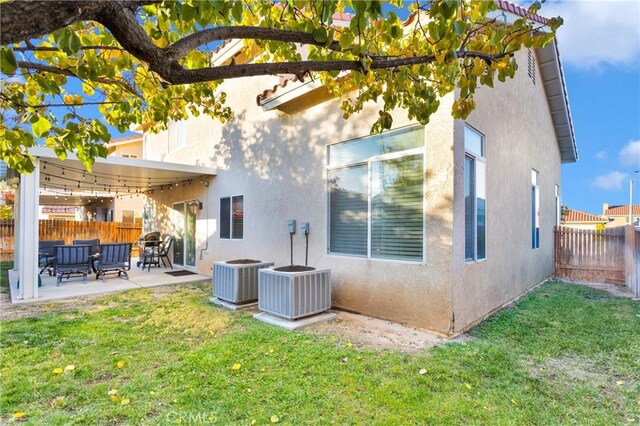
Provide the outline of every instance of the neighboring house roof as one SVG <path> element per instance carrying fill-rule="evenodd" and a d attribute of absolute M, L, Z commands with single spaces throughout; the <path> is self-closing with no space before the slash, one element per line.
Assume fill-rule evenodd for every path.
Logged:
<path fill-rule="evenodd" d="M 564 214 L 564 223 L 579 222 L 589 222 L 606 223 L 608 220 L 605 218 L 585 212 L 572 210 L 567 210 Z"/>
<path fill-rule="evenodd" d="M 116 146 L 130 143 L 142 141 L 142 135 L 138 134 L 134 135 L 119 138 L 111 140 L 111 141 L 106 145 L 110 147 L 112 146 Z"/>
<path fill-rule="evenodd" d="M 577 161 L 578 157 L 575 135 L 569 103 L 565 79 L 557 44 L 557 40 L 554 41 L 542 49 L 538 49 L 539 66 L 559 148 L 562 162 L 565 163 Z M 546 26 L 548 20 L 544 17 L 530 12 L 525 8 L 505 0 L 495 0 L 499 10 L 532 20 Z M 256 99 L 258 106 L 263 106 L 268 100 L 276 95 L 279 90 L 283 89 L 289 84 L 301 81 L 297 76 L 281 76 L 279 83 L 259 94 Z M 343 13 L 333 18 L 347 21 L 351 19 L 352 15 Z M 416 14 L 412 14 L 408 19 L 409 22 Z"/>
<path fill-rule="evenodd" d="M 605 210 L 604 215 L 607 216 L 628 216 L 629 212 L 629 205 L 622 205 L 620 206 L 612 206 Z M 632 215 L 640 215 L 640 205 L 633 205 L 632 211 Z"/>

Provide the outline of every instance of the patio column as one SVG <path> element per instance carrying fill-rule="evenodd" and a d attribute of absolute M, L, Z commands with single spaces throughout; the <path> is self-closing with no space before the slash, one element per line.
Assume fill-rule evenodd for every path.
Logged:
<path fill-rule="evenodd" d="M 35 170 L 30 174 L 20 174 L 19 205 L 16 227 L 19 228 L 16 237 L 15 249 L 20 288 L 18 298 L 25 299 L 34 299 L 38 297 L 38 261 L 39 217 L 39 192 L 40 170 L 39 158 L 34 159 Z"/>

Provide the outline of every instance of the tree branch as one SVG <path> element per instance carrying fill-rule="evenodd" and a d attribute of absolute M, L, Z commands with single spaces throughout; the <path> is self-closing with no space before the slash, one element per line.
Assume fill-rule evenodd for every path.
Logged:
<path fill-rule="evenodd" d="M 14 0 L 0 3 L 0 45 L 7 45 L 33 39 L 80 21 L 94 20 L 97 15 L 102 14 L 107 4 L 112 2 L 87 0 L 79 1 L 51 0 Z M 144 4 L 158 3 L 162 0 L 121 0 L 117 3 L 120 8 L 135 9 Z"/>
<path fill-rule="evenodd" d="M 219 27 L 203 30 L 187 36 L 181 39 L 164 49 L 168 60 L 176 60 L 182 58 L 191 51 L 196 49 L 201 46 L 214 41 L 229 39 L 242 39 L 265 40 L 298 43 L 325 47 L 331 50 L 338 51 L 342 50 L 338 41 L 334 41 L 328 44 L 325 42 L 319 42 L 314 39 L 311 33 L 300 31 L 270 28 L 247 26 L 229 26 L 227 27 Z"/>

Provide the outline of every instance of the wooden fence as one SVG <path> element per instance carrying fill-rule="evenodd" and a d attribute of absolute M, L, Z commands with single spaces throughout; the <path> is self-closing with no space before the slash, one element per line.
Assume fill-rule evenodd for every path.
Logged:
<path fill-rule="evenodd" d="M 140 224 L 114 222 L 61 221 L 53 220 L 39 220 L 39 240 L 64 240 L 66 244 L 70 244 L 77 239 L 86 239 L 99 238 L 101 242 L 134 242 L 142 232 L 142 228 Z M 0 260 L 12 260 L 15 245 L 14 236 L 14 220 L 0 220 Z"/>
<path fill-rule="evenodd" d="M 580 282 L 606 283 L 624 285 L 625 281 L 625 226 L 609 228 L 602 231 L 575 229 L 564 227 L 555 227 L 555 276 L 562 279 Z"/>

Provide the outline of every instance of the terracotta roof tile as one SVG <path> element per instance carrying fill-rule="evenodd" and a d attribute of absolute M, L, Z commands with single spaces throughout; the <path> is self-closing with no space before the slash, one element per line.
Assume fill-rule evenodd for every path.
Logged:
<path fill-rule="evenodd" d="M 140 140 L 142 139 L 142 135 L 138 134 L 135 135 L 127 136 L 115 139 L 112 139 L 108 144 L 108 145 L 116 143 L 120 143 L 124 142 Z"/>
<path fill-rule="evenodd" d="M 564 216 L 565 223 L 574 222 L 595 222 L 606 223 L 608 220 L 605 218 L 585 212 L 572 210 L 567 210 Z"/>
<path fill-rule="evenodd" d="M 547 18 L 534 13 L 529 12 L 526 8 L 505 0 L 495 0 L 499 10 L 500 9 L 545 25 L 547 24 Z M 300 80 L 295 76 L 280 76 L 280 82 L 269 89 L 265 90 L 256 97 L 256 103 L 260 106 L 265 101 L 276 94 L 279 89 L 286 87 L 289 82 L 293 82 L 294 83 Z M 333 20 L 338 21 L 350 21 L 353 15 L 349 13 L 333 13 Z M 412 13 L 403 24 L 408 26 L 417 14 L 416 13 Z M 216 54 L 226 43 L 230 40 L 225 40 L 225 42 L 216 48 Z"/>
<path fill-rule="evenodd" d="M 547 24 L 547 18 L 531 13 L 525 8 L 505 0 L 495 0 L 496 3 L 499 9 L 513 13 L 520 16 L 525 17 L 539 23 L 543 24 Z M 279 83 L 257 95 L 256 101 L 259 106 L 267 99 L 275 95 L 278 90 L 285 87 L 290 82 L 295 82 L 300 80 L 295 76 L 281 76 Z M 353 15 L 348 13 L 337 13 L 332 16 L 333 20 L 350 21 Z M 408 25 L 414 18 L 417 14 L 415 13 L 411 13 L 403 25 Z M 215 53 L 219 52 L 230 40 L 225 40 L 221 45 L 216 48 Z"/>
<path fill-rule="evenodd" d="M 522 17 L 525 17 L 541 24 L 547 25 L 548 19 L 544 17 L 537 14 L 531 13 L 524 7 L 515 4 L 505 0 L 495 0 L 497 4 L 499 9 L 513 13 Z"/>
<path fill-rule="evenodd" d="M 629 214 L 629 205 L 623 205 L 621 206 L 612 206 L 607 209 L 604 214 L 606 216 L 615 216 L 617 215 L 621 216 L 625 216 Z M 632 211 L 632 215 L 640 215 L 640 205 L 633 205 Z"/>

